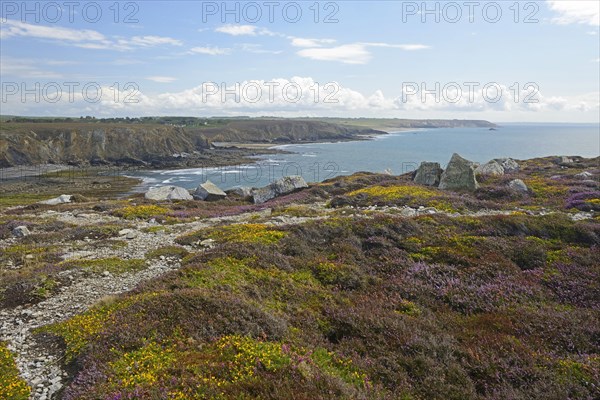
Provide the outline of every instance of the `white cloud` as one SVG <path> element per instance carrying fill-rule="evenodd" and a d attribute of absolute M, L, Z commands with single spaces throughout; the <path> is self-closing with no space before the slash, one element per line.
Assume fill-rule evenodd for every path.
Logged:
<path fill-rule="evenodd" d="M 159 83 L 169 83 L 173 82 L 178 79 L 174 77 L 164 76 L 149 76 L 151 77 L 146 77 L 147 80 L 153 81 Z"/>
<path fill-rule="evenodd" d="M 337 41 L 333 39 L 313 39 L 307 38 L 291 37 L 288 38 L 292 40 L 291 42 L 292 46 L 297 47 L 320 47 L 323 45 L 332 44 Z"/>
<path fill-rule="evenodd" d="M 539 94 L 537 103 L 526 103 L 522 101 L 528 91 L 522 91 L 519 103 L 515 102 L 508 87 L 502 86 L 503 96 L 500 101 L 493 103 L 485 99 L 481 90 L 476 90 L 472 102 L 466 92 L 455 104 L 444 99 L 437 103 L 432 95 L 425 96 L 425 100 L 418 94 L 403 98 L 400 88 L 386 89 L 391 95 L 386 96 L 383 90 L 377 90 L 371 94 L 365 94 L 334 82 L 327 87 L 323 81 L 318 83 L 311 77 L 274 78 L 270 81 L 249 80 L 233 84 L 221 84 L 217 87 L 200 85 L 179 92 L 165 92 L 157 94 L 136 93 L 137 103 L 125 103 L 123 99 L 128 98 L 126 90 L 116 96 L 113 89 L 102 87 L 102 100 L 97 103 L 86 102 L 78 90 L 75 94 L 75 102 L 70 102 L 67 96 L 62 96 L 59 102 L 50 104 L 46 102 L 21 102 L 18 94 L 9 97 L 2 110 L 7 114 L 28 115 L 79 115 L 83 114 L 113 116 L 152 115 L 217 115 L 342 116 L 362 116 L 381 117 L 386 116 L 410 118 L 453 118 L 502 119 L 527 118 L 534 121 L 554 119 L 554 120 L 595 121 L 600 110 L 600 93 L 594 92 L 579 96 L 546 96 Z M 294 86 L 286 95 L 284 87 Z M 232 92 L 235 87 L 239 95 L 233 97 Z M 295 99 L 297 90 L 300 95 Z"/>
<path fill-rule="evenodd" d="M 73 42 L 81 42 L 88 41 L 101 42 L 108 39 L 102 34 L 93 30 L 79 30 L 54 26 L 53 27 L 40 25 L 36 25 L 14 20 L 7 19 L 1 22 L 2 30 L 2 39 L 15 36 L 36 37 L 34 38 L 57 40 Z"/>
<path fill-rule="evenodd" d="M 396 48 L 401 49 L 407 51 L 414 51 L 418 50 L 429 49 L 430 47 L 431 46 L 420 44 L 398 44 L 378 43 L 360 43 L 366 46 L 377 47 L 392 48 Z"/>
<path fill-rule="evenodd" d="M 286 35 L 252 25 L 244 25 L 226 24 L 215 29 L 216 32 L 224 33 L 234 36 L 257 36 L 262 35 L 275 36 L 287 39 L 293 47 L 299 47 L 304 49 L 297 51 L 298 56 L 317 60 L 342 62 L 348 64 L 365 64 L 371 59 L 371 55 L 367 48 L 370 47 L 378 47 L 395 48 L 407 51 L 412 51 L 426 49 L 430 47 L 422 44 L 395 44 L 375 42 L 376 43 L 353 43 L 330 47 L 337 42 L 337 40 L 328 38 L 306 38 Z M 271 51 L 252 50 L 252 45 L 243 45 L 245 51 L 260 53 L 266 53 Z M 254 45 L 254 50 L 258 49 L 258 45 Z"/>
<path fill-rule="evenodd" d="M 592 62 L 599 63 L 600 63 L 600 58 L 595 58 L 597 59 L 593 59 Z"/>
<path fill-rule="evenodd" d="M 329 61 L 335 61 L 350 64 L 366 64 L 371 59 L 371 55 L 367 50 L 365 46 L 360 44 L 349 44 L 335 47 L 325 48 L 310 48 L 301 50 L 297 52 L 299 56 L 316 60 Z"/>
<path fill-rule="evenodd" d="M 0 38 L 4 40 L 13 37 L 26 37 L 44 40 L 49 40 L 71 45 L 82 48 L 91 49 L 102 49 L 123 51 L 143 47 L 150 47 L 164 45 L 182 46 L 182 41 L 168 37 L 154 36 L 150 35 L 146 36 L 135 36 L 131 38 L 120 38 L 112 39 L 107 37 L 101 33 L 94 30 L 83 29 L 83 30 L 67 28 L 55 26 L 46 26 L 22 22 L 9 19 L 0 23 L 2 30 L 0 30 Z"/>
<path fill-rule="evenodd" d="M 182 46 L 182 41 L 168 37 L 153 36 L 151 35 L 149 36 L 135 36 L 130 39 L 125 41 L 125 43 L 136 46 L 148 47 L 155 46 L 163 45 L 167 45 Z"/>
<path fill-rule="evenodd" d="M 224 25 L 215 29 L 216 32 L 224 33 L 235 36 L 246 35 L 255 36 L 256 34 L 257 27 L 252 25 L 239 25 L 227 24 L 229 25 Z"/>
<path fill-rule="evenodd" d="M 81 63 L 77 61 L 63 60 L 46 60 L 44 63 L 48 65 L 58 66 L 69 65 L 76 65 Z"/>
<path fill-rule="evenodd" d="M 258 54 L 279 54 L 283 52 L 280 50 L 271 50 L 265 49 L 259 44 L 244 43 L 240 45 L 241 49 L 246 52 Z"/>
<path fill-rule="evenodd" d="M 335 61 L 350 64 L 365 64 L 369 62 L 372 57 L 370 52 L 368 51 L 368 47 L 376 47 L 395 48 L 410 51 L 426 49 L 430 46 L 419 44 L 399 44 L 377 43 L 355 43 L 326 48 L 322 47 L 309 48 L 298 51 L 297 54 L 302 57 L 318 60 L 327 61 Z"/>
<path fill-rule="evenodd" d="M 573 23 L 586 24 L 596 26 L 600 26 L 600 3 L 596 0 L 548 0 L 547 3 L 550 9 L 560 14 L 551 21 L 560 24 L 569 24 Z"/>
<path fill-rule="evenodd" d="M 226 24 L 215 29 L 215 32 L 223 33 L 228 34 L 234 36 L 252 36 L 263 35 L 274 36 L 278 34 L 272 32 L 265 28 L 261 28 L 253 25 L 244 25 Z"/>
<path fill-rule="evenodd" d="M 120 65 L 118 66 L 125 65 L 130 65 L 143 64 L 144 62 L 138 59 L 130 58 L 119 58 L 111 61 L 110 64 L 115 65 Z"/>
<path fill-rule="evenodd" d="M 227 48 L 212 47 L 206 46 L 204 47 L 195 47 L 191 49 L 190 48 L 190 53 L 195 54 L 217 55 L 227 55 L 231 53 L 231 49 Z"/>
<path fill-rule="evenodd" d="M 4 78 L 9 77 L 15 77 L 33 79 L 39 78 L 54 79 L 60 79 L 65 77 L 62 74 L 52 71 L 41 69 L 39 65 L 44 63 L 39 60 L 30 60 L 16 59 L 5 57 L 0 57 L 0 69 Z M 44 64 L 55 65 L 52 61 L 49 61 Z"/>

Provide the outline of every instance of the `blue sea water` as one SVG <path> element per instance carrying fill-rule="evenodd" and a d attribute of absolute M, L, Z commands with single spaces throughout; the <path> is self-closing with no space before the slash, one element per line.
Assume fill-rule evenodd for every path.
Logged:
<path fill-rule="evenodd" d="M 136 190 L 144 190 L 150 187 L 170 184 L 193 189 L 208 179 L 224 189 L 240 186 L 263 186 L 285 175 L 302 175 L 308 182 L 317 182 L 340 175 L 348 175 L 358 171 L 383 172 L 387 170 L 394 174 L 399 174 L 413 170 L 423 161 L 435 161 L 445 166 L 454 152 L 472 161 L 485 162 L 493 158 L 508 157 L 519 159 L 557 155 L 578 155 L 586 157 L 600 157 L 600 124 L 502 124 L 495 131 L 484 128 L 447 128 L 406 131 L 377 136 L 371 140 L 347 142 L 284 145 L 276 147 L 292 153 L 258 157 L 256 163 L 251 165 L 211 168 L 151 171 L 140 171 L 128 175 L 143 178 L 144 182 Z"/>

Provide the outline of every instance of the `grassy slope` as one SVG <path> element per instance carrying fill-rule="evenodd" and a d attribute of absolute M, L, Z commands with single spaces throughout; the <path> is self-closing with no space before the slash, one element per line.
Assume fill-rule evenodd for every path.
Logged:
<path fill-rule="evenodd" d="M 341 398 L 438 399 L 533 399 L 598 398 L 600 380 L 600 304 L 599 299 L 600 191 L 573 177 L 584 169 L 599 174 L 598 160 L 579 160 L 570 168 L 560 168 L 547 158 L 522 162 L 522 171 L 515 176 L 483 180 L 481 189 L 472 194 L 456 194 L 415 186 L 407 178 L 364 173 L 338 178 L 259 207 L 232 200 L 215 203 L 186 202 L 175 204 L 125 206 L 118 202 L 107 210 L 129 222 L 154 216 L 168 225 L 211 216 L 229 215 L 272 206 L 274 215 L 313 217 L 326 214 L 328 219 L 281 226 L 265 224 L 270 218 L 243 225 L 229 225 L 184 233 L 177 242 L 193 251 L 188 255 L 179 248 L 162 250 L 181 254 L 184 268 L 147 283 L 84 314 L 48 329 L 64 339 L 76 375 L 63 396 L 67 399 L 119 398 L 235 398 L 320 399 Z M 318 199 L 333 199 L 332 204 L 352 204 L 360 207 L 404 205 L 434 207 L 453 213 L 485 209 L 514 210 L 505 215 L 451 217 L 441 214 L 404 219 L 392 210 L 316 209 L 311 205 Z M 533 192 L 520 196 L 504 189 L 506 182 L 517 176 L 525 181 Z M 573 221 L 568 215 L 581 210 L 593 213 L 591 220 Z M 206 239 L 216 240 L 216 248 L 203 252 L 196 242 Z M 62 236 L 93 236 L 88 233 L 62 227 Z M 15 220 L 23 210 L 5 216 Z"/>

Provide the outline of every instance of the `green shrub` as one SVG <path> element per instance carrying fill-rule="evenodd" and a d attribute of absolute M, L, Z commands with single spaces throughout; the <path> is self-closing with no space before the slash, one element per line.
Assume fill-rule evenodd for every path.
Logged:
<path fill-rule="evenodd" d="M 163 246 L 152 250 L 146 253 L 146 259 L 156 259 L 162 256 L 167 257 L 172 257 L 182 259 L 190 253 L 182 247 L 176 246 Z"/>

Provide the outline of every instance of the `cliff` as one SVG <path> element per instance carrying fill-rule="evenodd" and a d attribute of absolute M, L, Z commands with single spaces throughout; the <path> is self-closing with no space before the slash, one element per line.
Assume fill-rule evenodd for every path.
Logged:
<path fill-rule="evenodd" d="M 208 149 L 210 142 L 244 142 L 277 143 L 331 140 L 350 140 L 360 135 L 385 133 L 368 128 L 343 126 L 330 123 L 315 121 L 277 120 L 234 120 L 215 126 L 195 126 L 189 127 L 159 124 L 135 124 L 96 122 L 4 122 L 0 128 L 0 167 L 49 163 L 96 164 L 109 163 L 134 164 L 172 159 L 174 154 L 191 153 Z"/>
<path fill-rule="evenodd" d="M 116 124 L 91 124 L 81 123 L 66 124 L 51 123 L 47 124 L 4 124 L 0 130 L 0 167 L 49 163 L 111 163 L 120 162 L 132 164 L 163 157 L 169 157 L 176 153 L 191 152 L 199 147 L 182 128 L 160 125 L 149 125 L 127 126 Z"/>
<path fill-rule="evenodd" d="M 399 128 L 476 127 L 495 126 L 486 121 L 449 120 L 358 119 L 279 119 L 275 118 L 237 119 L 209 119 L 187 118 L 182 124 L 170 123 L 168 117 L 157 117 L 153 119 L 137 119 L 119 122 L 114 120 L 25 119 L 2 122 L 0 126 L 0 167 L 51 163 L 60 164 L 132 164 L 151 163 L 155 165 L 182 161 L 173 155 L 184 153 L 204 152 L 206 156 L 211 157 L 205 150 L 209 148 L 211 142 L 284 143 L 354 140 L 368 135 L 385 134 L 384 130 Z"/>
<path fill-rule="evenodd" d="M 221 127 L 202 129 L 201 135 L 213 142 L 263 142 L 272 143 L 335 140 L 349 140 L 364 135 L 384 134 L 385 132 L 375 130 L 367 127 L 353 126 L 344 126 L 334 123 L 309 120 L 298 120 L 282 119 L 266 120 L 258 119 L 256 120 L 239 120 L 233 121 Z"/>

